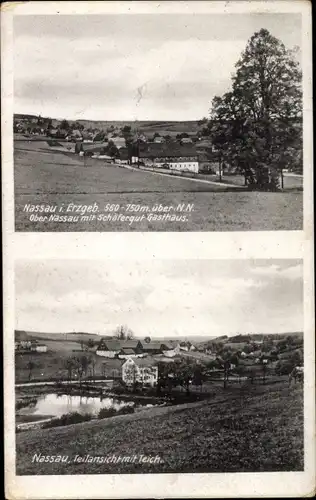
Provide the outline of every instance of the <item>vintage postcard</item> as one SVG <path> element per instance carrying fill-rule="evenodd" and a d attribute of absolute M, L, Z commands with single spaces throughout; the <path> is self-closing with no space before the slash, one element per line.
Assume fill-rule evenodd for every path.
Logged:
<path fill-rule="evenodd" d="M 219 12 L 166 12 L 160 7 L 149 12 L 119 13 L 117 6 L 105 15 L 96 14 L 48 15 L 36 9 L 36 15 L 14 15 L 12 30 L 13 71 L 13 124 L 15 212 L 15 231 L 188 231 L 301 230 L 303 226 L 303 111 L 302 91 L 304 27 L 300 10 L 291 12 L 262 12 L 224 13 L 224 2 Z"/>
<path fill-rule="evenodd" d="M 315 492 L 315 352 L 314 295 L 311 5 L 308 1 L 112 2 L 40 2 L 5 2 L 1 12 L 3 113 L 2 118 L 3 159 L 4 295 L 5 477 L 7 499 L 174 498 L 311 497 Z"/>

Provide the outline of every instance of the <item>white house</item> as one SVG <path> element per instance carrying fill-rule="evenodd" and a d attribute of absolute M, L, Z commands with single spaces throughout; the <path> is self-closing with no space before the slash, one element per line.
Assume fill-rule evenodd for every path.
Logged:
<path fill-rule="evenodd" d="M 157 384 L 158 380 L 158 367 L 153 359 L 147 358 L 129 358 L 122 364 L 122 380 L 128 385 L 132 385 L 136 383 L 139 383 L 143 385 L 148 385 L 153 387 Z"/>
<path fill-rule="evenodd" d="M 37 344 L 36 348 L 36 352 L 40 352 L 42 353 L 47 352 L 47 345 L 43 344 Z"/>
<path fill-rule="evenodd" d="M 47 352 L 47 345 L 41 343 L 37 343 L 39 342 L 35 340 L 36 341 L 32 341 L 28 350 L 35 352 L 39 352 L 44 353 L 42 352 Z"/>
<path fill-rule="evenodd" d="M 176 142 L 163 144 L 161 143 L 151 142 L 153 143 L 141 143 L 139 146 L 139 151 L 137 161 L 139 160 L 146 165 L 161 168 L 166 168 L 172 170 L 184 171 L 189 172 L 198 173 L 199 169 L 199 163 L 198 154 L 194 145 L 188 144 L 182 145 Z"/>

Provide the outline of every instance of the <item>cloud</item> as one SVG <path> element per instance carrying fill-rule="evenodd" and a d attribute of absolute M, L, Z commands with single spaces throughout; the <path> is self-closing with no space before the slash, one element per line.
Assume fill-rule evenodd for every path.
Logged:
<path fill-rule="evenodd" d="M 84 330 L 99 333 L 110 333 L 118 324 L 127 324 L 139 335 L 161 336 L 166 335 L 209 335 L 230 334 L 243 331 L 273 332 L 299 330 L 303 324 L 302 305 L 302 282 L 301 263 L 290 261 L 286 266 L 280 261 L 207 261 L 203 260 L 185 261 L 127 261 L 96 262 L 82 261 L 44 261 L 40 264 L 33 261 L 21 261 L 17 263 L 16 279 L 17 313 L 17 326 L 22 329 L 61 331 Z"/>
<path fill-rule="evenodd" d="M 207 114 L 213 97 L 226 91 L 229 87 L 234 66 L 250 36 L 264 26 L 291 47 L 300 44 L 301 21 L 298 15 L 275 14 L 247 15 L 179 15 L 157 15 L 51 16 L 16 16 L 14 20 L 14 62 L 15 112 L 29 112 L 56 117 L 119 120 L 133 119 L 146 120 L 182 120 L 199 119 Z M 141 87 L 144 91 L 140 101 L 138 91 Z"/>
<path fill-rule="evenodd" d="M 150 48 L 140 43 L 131 47 L 128 40 L 119 40 L 119 44 L 106 37 L 96 40 L 74 40 L 66 44 L 63 39 L 45 38 L 34 47 L 33 37 L 25 36 L 16 41 L 15 56 L 15 96 L 17 105 L 23 106 L 27 102 L 30 107 L 43 108 L 49 105 L 65 103 L 64 109 L 69 109 L 68 114 L 73 115 L 84 106 L 85 112 L 98 117 L 122 118 L 123 114 L 140 117 L 153 113 L 152 117 L 157 114 L 168 113 L 168 108 L 186 115 L 190 109 L 198 109 L 197 117 L 207 114 L 212 99 L 216 92 L 223 92 L 229 85 L 229 78 L 243 46 L 241 42 L 237 43 L 210 41 L 205 42 L 194 39 L 182 41 L 166 41 L 158 47 Z M 141 103 L 137 90 L 143 88 Z M 27 71 L 25 66 L 27 60 Z"/>
<path fill-rule="evenodd" d="M 302 262 L 291 265 L 287 265 L 285 266 L 279 263 L 277 264 L 273 264 L 265 266 L 255 267 L 253 270 L 254 275 L 259 277 L 265 278 L 263 277 L 271 278 L 276 276 L 280 279 L 295 280 L 302 280 L 303 274 L 303 266 Z"/>

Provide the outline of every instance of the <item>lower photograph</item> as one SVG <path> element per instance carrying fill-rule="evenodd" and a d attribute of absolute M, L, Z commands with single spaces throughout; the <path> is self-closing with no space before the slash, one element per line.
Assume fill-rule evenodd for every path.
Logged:
<path fill-rule="evenodd" d="M 30 260 L 15 261 L 15 392 L 16 472 L 17 476 L 38 475 L 193 473 L 304 471 L 304 418 L 303 395 L 304 363 L 303 320 L 303 264 L 301 260 L 113 260 Z"/>

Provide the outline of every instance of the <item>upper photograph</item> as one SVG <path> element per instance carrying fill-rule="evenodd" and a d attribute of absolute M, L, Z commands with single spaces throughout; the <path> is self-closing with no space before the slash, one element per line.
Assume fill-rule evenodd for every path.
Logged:
<path fill-rule="evenodd" d="M 303 161 L 302 14 L 163 14 L 48 15 L 15 15 L 13 26 L 14 50 L 14 117 L 13 122 L 15 213 L 15 230 L 21 232 L 85 232 L 150 231 L 154 232 L 303 230 Z"/>

